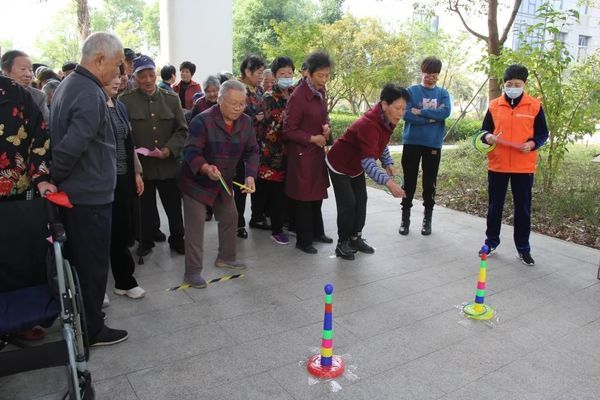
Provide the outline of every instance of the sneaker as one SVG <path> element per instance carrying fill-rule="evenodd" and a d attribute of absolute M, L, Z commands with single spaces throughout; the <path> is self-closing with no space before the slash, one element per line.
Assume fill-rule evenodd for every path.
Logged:
<path fill-rule="evenodd" d="M 207 285 L 206 281 L 202 278 L 200 274 L 195 274 L 193 275 L 184 275 L 184 283 L 189 284 L 192 288 L 202 289 L 207 287 Z"/>
<path fill-rule="evenodd" d="M 283 245 L 288 245 L 289 243 L 289 238 L 283 233 L 279 233 L 271 236 L 271 238 L 275 243 Z"/>
<path fill-rule="evenodd" d="M 249 227 L 255 229 L 270 230 L 271 226 L 265 216 L 262 220 L 253 220 L 251 219 L 249 223 Z"/>
<path fill-rule="evenodd" d="M 158 229 L 153 232 L 153 241 L 158 242 L 165 242 L 167 238 L 165 234 L 159 229 Z"/>
<path fill-rule="evenodd" d="M 244 239 L 248 238 L 248 233 L 244 227 L 239 227 L 237 230 L 237 236 Z"/>
<path fill-rule="evenodd" d="M 367 244 L 365 240 L 360 236 L 359 236 L 355 239 L 350 239 L 349 242 L 349 247 L 355 251 L 357 251 L 368 254 L 373 254 L 375 251 L 375 249 Z"/>
<path fill-rule="evenodd" d="M 237 270 L 245 270 L 246 268 L 245 264 L 237 260 L 227 261 L 226 261 L 218 259 L 215 262 L 215 266 L 219 268 L 227 268 Z"/>
<path fill-rule="evenodd" d="M 110 305 L 110 301 L 108 295 L 105 293 L 102 305 L 102 308 L 105 308 L 109 306 Z"/>
<path fill-rule="evenodd" d="M 116 344 L 125 341 L 128 337 L 128 331 L 109 328 L 107 326 L 103 326 L 101 330 L 95 337 L 90 340 L 90 347 L 101 346 L 106 346 Z"/>
<path fill-rule="evenodd" d="M 487 252 L 488 258 L 496 249 L 496 247 L 489 247 L 488 245 L 488 254 Z M 481 248 L 478 253 L 478 254 L 481 258 L 482 253 Z"/>
<path fill-rule="evenodd" d="M 518 257 L 522 262 L 524 264 L 528 266 L 533 266 L 535 265 L 535 261 L 534 260 L 531 256 L 530 253 L 520 253 L 519 252 Z"/>
<path fill-rule="evenodd" d="M 143 298 L 145 294 L 145 290 L 139 286 L 137 286 L 133 288 L 128 290 L 124 290 L 115 288 L 114 293 L 121 296 L 126 296 L 132 299 L 138 299 Z"/>
<path fill-rule="evenodd" d="M 297 243 L 295 247 L 300 250 L 308 254 L 317 254 L 318 252 L 318 251 L 312 244 L 306 245 L 302 245 Z"/>

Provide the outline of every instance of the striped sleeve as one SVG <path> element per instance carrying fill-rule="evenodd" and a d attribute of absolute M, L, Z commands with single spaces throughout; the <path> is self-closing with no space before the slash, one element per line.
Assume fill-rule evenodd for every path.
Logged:
<path fill-rule="evenodd" d="M 366 158 L 361 160 L 361 164 L 363 169 L 368 176 L 374 181 L 379 184 L 382 185 L 386 184 L 390 177 L 380 168 L 377 165 L 374 158 Z"/>
<path fill-rule="evenodd" d="M 390 153 L 389 148 L 386 146 L 382 155 L 380 158 L 380 160 L 384 168 L 394 164 L 393 160 Z"/>

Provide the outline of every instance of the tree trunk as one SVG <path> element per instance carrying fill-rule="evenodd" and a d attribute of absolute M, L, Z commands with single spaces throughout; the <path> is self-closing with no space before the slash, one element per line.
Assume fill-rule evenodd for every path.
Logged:
<path fill-rule="evenodd" d="M 88 0 L 75 0 L 77 5 L 77 18 L 78 30 L 81 43 L 90 35 L 90 18 L 88 4 Z"/>
<path fill-rule="evenodd" d="M 499 56 L 502 49 L 502 45 L 499 37 L 497 16 L 498 0 L 488 0 L 488 54 L 490 55 Z M 499 83 L 497 79 L 490 76 L 488 87 L 488 93 L 490 101 L 500 96 L 501 92 Z"/>

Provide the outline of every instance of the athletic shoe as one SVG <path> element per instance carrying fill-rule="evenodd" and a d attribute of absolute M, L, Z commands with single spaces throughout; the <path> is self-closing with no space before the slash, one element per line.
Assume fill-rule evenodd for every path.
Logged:
<path fill-rule="evenodd" d="M 533 266 L 535 265 L 535 261 L 534 260 L 531 256 L 530 253 L 519 253 L 518 256 L 522 263 L 528 266 Z"/>
<path fill-rule="evenodd" d="M 355 239 L 350 239 L 349 242 L 349 247 L 355 251 L 356 252 L 357 251 L 368 254 L 374 254 L 375 250 L 374 248 L 368 245 L 364 239 L 360 236 L 359 236 Z"/>
<path fill-rule="evenodd" d="M 184 283 L 188 284 L 192 287 L 199 289 L 202 289 L 207 287 L 207 285 L 206 281 L 202 278 L 200 274 L 193 274 L 195 275 L 187 276 L 189 275 L 184 275 Z"/>
<path fill-rule="evenodd" d="M 106 346 L 116 344 L 127 340 L 128 336 L 128 331 L 109 328 L 107 326 L 103 326 L 101 330 L 95 337 L 90 340 L 90 346 Z"/>
<path fill-rule="evenodd" d="M 237 260 L 227 261 L 226 261 L 218 259 L 215 262 L 215 266 L 219 268 L 227 268 L 237 270 L 245 270 L 246 268 L 245 264 Z"/>
<path fill-rule="evenodd" d="M 278 244 L 285 245 L 289 244 L 289 238 L 283 233 L 279 233 L 271 236 L 271 238 L 274 242 Z"/>
<path fill-rule="evenodd" d="M 121 296 L 126 296 L 132 299 L 138 299 L 143 298 L 145 294 L 145 290 L 139 286 L 137 286 L 133 288 L 128 290 L 124 290 L 115 288 L 114 293 Z"/>
<path fill-rule="evenodd" d="M 488 254 L 487 252 L 488 258 L 496 249 L 496 247 L 489 247 L 488 245 Z M 482 254 L 481 248 L 478 253 L 479 256 L 483 255 Z"/>

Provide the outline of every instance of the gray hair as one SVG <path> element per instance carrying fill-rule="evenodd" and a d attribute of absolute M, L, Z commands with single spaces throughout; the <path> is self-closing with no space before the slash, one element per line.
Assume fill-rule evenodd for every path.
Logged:
<path fill-rule="evenodd" d="M 47 82 L 41 89 L 45 94 L 47 96 L 54 93 L 54 92 L 61 82 L 57 80 L 53 79 L 52 79 L 48 81 Z"/>
<path fill-rule="evenodd" d="M 218 89 L 219 89 L 221 84 L 219 78 L 213 75 L 210 75 L 203 81 L 202 86 L 203 90 L 205 90 L 210 86 L 214 86 Z"/>
<path fill-rule="evenodd" d="M 223 98 L 227 95 L 230 90 L 234 90 L 239 91 L 246 93 L 246 87 L 242 82 L 235 80 L 229 80 L 225 82 L 224 82 L 220 85 L 218 97 L 218 102 L 220 103 Z"/>
<path fill-rule="evenodd" d="M 92 60 L 96 55 L 100 54 L 110 58 L 120 53 L 123 53 L 123 46 L 119 38 L 113 34 L 105 32 L 96 32 L 87 37 L 84 42 L 82 48 L 82 60 Z"/>

